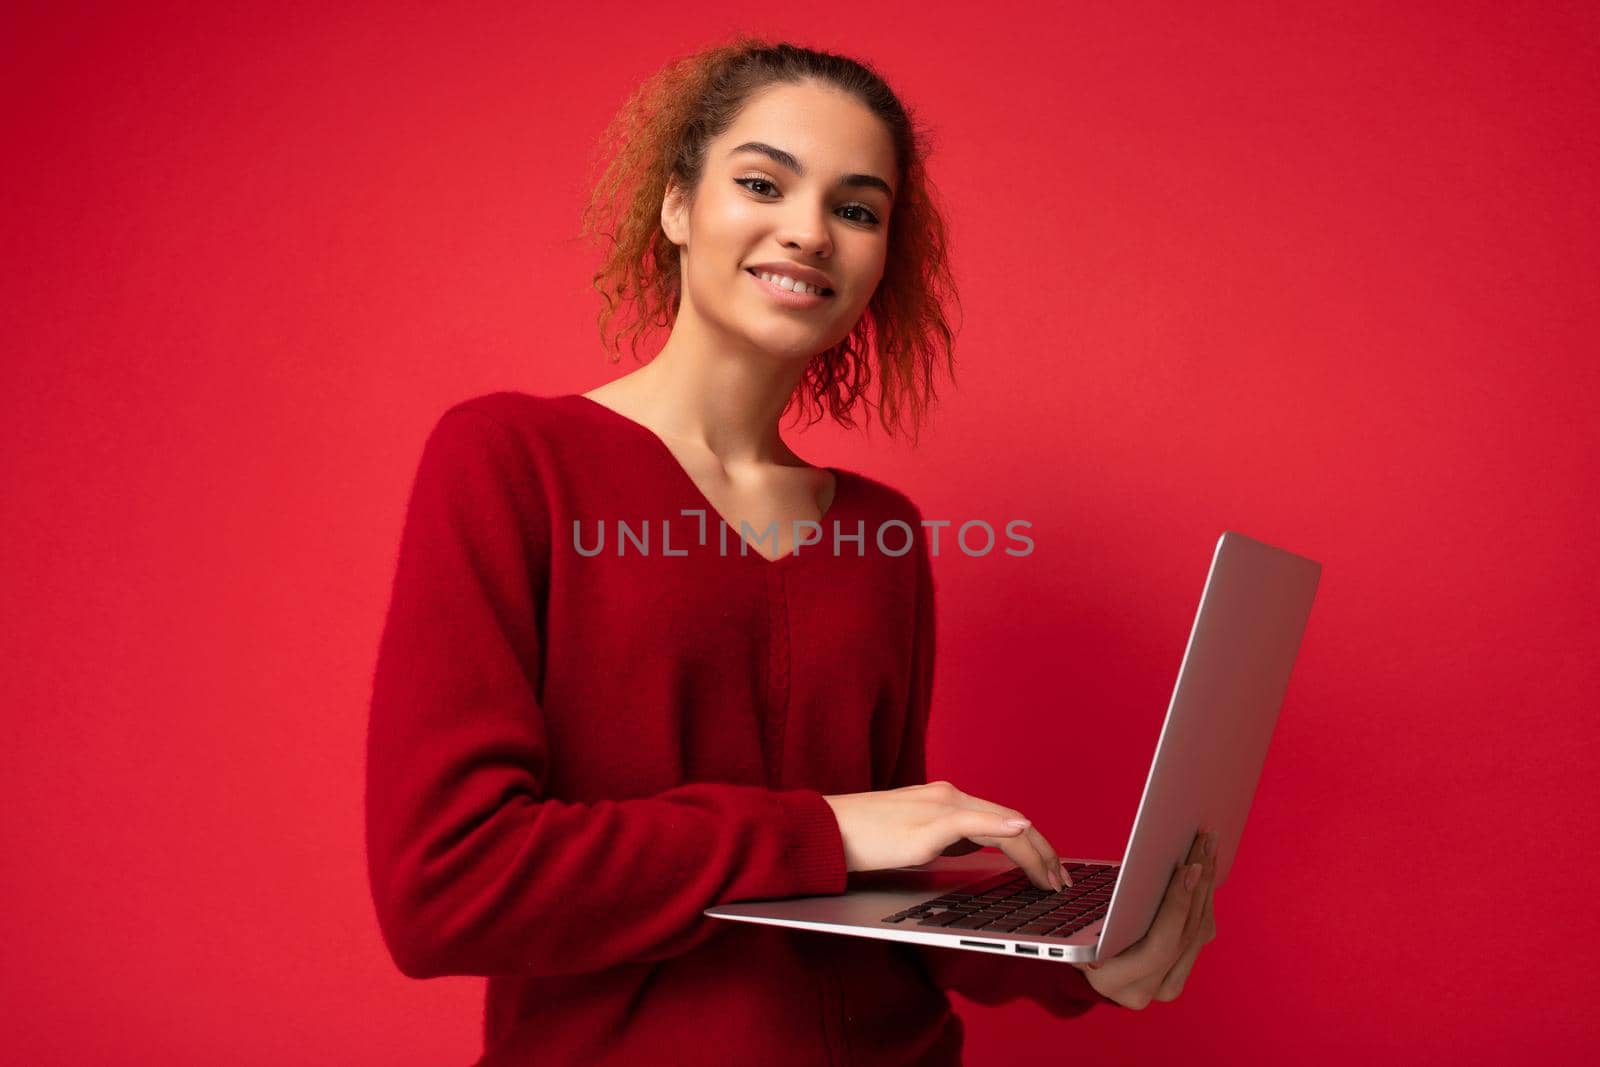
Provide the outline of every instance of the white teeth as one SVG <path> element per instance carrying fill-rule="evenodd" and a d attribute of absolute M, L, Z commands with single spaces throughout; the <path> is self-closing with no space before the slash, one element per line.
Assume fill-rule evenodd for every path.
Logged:
<path fill-rule="evenodd" d="M 777 275 L 766 272 L 756 272 L 762 280 L 776 284 L 785 289 L 802 293 L 821 293 L 821 289 L 795 280 L 785 276 Z"/>

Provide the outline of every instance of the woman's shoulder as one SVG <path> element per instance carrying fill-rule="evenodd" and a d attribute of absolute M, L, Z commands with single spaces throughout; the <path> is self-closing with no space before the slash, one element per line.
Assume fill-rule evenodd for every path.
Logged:
<path fill-rule="evenodd" d="M 553 429 L 565 422 L 570 424 L 574 396 L 558 394 L 537 394 L 513 390 L 498 390 L 468 397 L 457 401 L 446 408 L 440 418 L 458 412 L 471 412 L 494 420 L 509 430 L 522 433 Z"/>
<path fill-rule="evenodd" d="M 867 512 L 881 516 L 884 522 L 894 517 L 907 522 L 915 528 L 922 519 L 921 509 L 907 492 L 885 480 L 867 475 L 856 470 L 835 466 L 831 468 L 839 479 L 850 483 L 850 488 Z"/>
<path fill-rule="evenodd" d="M 608 465 L 605 449 L 593 447 L 599 427 L 587 420 L 577 398 L 570 395 L 544 395 L 501 389 L 467 397 L 448 404 L 434 420 L 424 448 L 430 471 L 447 480 L 477 476 L 506 478 L 523 487 L 538 485 L 548 489 L 556 483 L 590 481 L 595 471 Z"/>
<path fill-rule="evenodd" d="M 513 390 L 497 390 L 460 399 L 444 409 L 437 421 L 441 427 L 457 422 L 492 423 L 500 429 L 500 436 L 513 440 L 526 455 L 540 463 L 553 462 L 583 467 L 603 454 L 590 447 L 599 437 L 604 437 L 605 425 L 594 418 L 594 405 L 575 394 L 539 394 Z"/>

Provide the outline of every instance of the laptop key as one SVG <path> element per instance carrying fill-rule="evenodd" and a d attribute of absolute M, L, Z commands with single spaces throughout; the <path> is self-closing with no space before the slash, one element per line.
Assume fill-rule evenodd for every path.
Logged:
<path fill-rule="evenodd" d="M 959 913 L 947 912 L 936 916 L 921 919 L 918 924 L 922 926 L 936 926 L 940 927 L 949 925 L 967 918 Z"/>

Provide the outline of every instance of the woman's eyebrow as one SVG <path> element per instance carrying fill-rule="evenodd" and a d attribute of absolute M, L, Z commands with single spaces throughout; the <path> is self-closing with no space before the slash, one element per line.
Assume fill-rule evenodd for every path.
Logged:
<path fill-rule="evenodd" d="M 801 163 L 792 153 L 761 142 L 746 142 L 731 149 L 728 155 L 732 156 L 744 152 L 755 152 L 763 155 L 800 176 L 804 177 L 804 169 Z M 842 175 L 838 183 L 841 187 L 860 188 L 866 187 L 879 189 L 892 199 L 894 194 L 888 183 L 883 179 L 873 175 L 856 173 Z"/>

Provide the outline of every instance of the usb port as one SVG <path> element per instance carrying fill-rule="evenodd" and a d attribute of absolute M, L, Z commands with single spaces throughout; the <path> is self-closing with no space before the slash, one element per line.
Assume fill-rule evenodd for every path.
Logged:
<path fill-rule="evenodd" d="M 1019 944 L 1015 946 L 1017 954 L 1039 955 L 1039 950 L 1037 946 Z"/>
<path fill-rule="evenodd" d="M 1048 950 L 1051 957 L 1063 957 L 1064 953 L 1064 950 L 1060 948 L 1051 948 Z"/>

